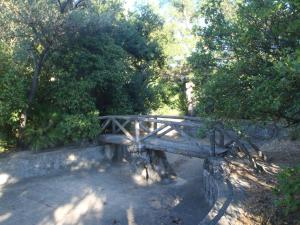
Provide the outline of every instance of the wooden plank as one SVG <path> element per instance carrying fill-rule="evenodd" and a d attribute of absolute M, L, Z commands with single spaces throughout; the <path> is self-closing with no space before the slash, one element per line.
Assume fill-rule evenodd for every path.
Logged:
<path fill-rule="evenodd" d="M 158 127 L 158 122 L 153 122 L 153 127 L 155 131 Z M 154 120 L 158 121 L 156 116 L 155 118 L 154 116 Z"/>
<path fill-rule="evenodd" d="M 225 139 L 224 135 L 221 130 L 215 130 L 215 132 L 216 132 L 219 134 L 219 138 L 216 138 L 217 135 L 215 133 L 215 144 L 221 147 L 224 147 L 225 145 Z"/>
<path fill-rule="evenodd" d="M 143 142 L 143 147 L 154 150 L 159 150 L 176 154 L 180 154 L 182 155 L 201 158 L 205 158 L 210 156 L 211 152 L 210 145 L 205 144 L 201 144 L 199 149 L 199 146 L 192 145 L 188 142 L 185 142 L 181 140 L 177 141 L 171 140 L 166 140 L 159 138 L 154 137 L 150 137 Z M 106 134 L 104 135 L 100 135 L 99 140 L 104 143 L 118 144 L 125 145 L 131 145 L 135 143 L 127 138 L 125 135 L 118 135 Z M 228 150 L 224 148 L 220 148 L 216 147 L 216 155 L 222 154 L 223 153 L 227 151 Z"/>
<path fill-rule="evenodd" d="M 155 150 L 160 150 L 166 152 L 187 156 L 201 158 L 206 158 L 210 156 L 210 147 L 207 145 L 203 145 L 201 150 L 200 151 L 198 147 L 192 146 L 188 143 L 169 141 L 171 140 L 165 140 L 157 138 L 149 138 L 144 144 L 145 148 Z"/>
<path fill-rule="evenodd" d="M 115 123 L 112 123 L 112 133 L 115 134 L 116 132 L 116 127 Z"/>
<path fill-rule="evenodd" d="M 111 121 L 111 119 L 108 119 L 100 129 L 100 133 L 102 133 L 107 126 L 108 126 Z"/>
<path fill-rule="evenodd" d="M 105 119 L 114 117 L 116 118 L 125 119 L 131 119 L 133 120 L 139 118 L 154 118 L 159 120 L 162 119 L 170 119 L 183 120 L 187 121 L 204 122 L 208 120 L 202 118 L 196 117 L 184 116 L 180 116 L 162 115 L 112 115 L 110 116 L 102 116 L 98 118 L 103 119 Z"/>
<path fill-rule="evenodd" d="M 170 127 L 161 133 L 156 135 L 157 137 L 161 137 L 165 135 L 171 131 L 175 129 L 171 126 Z"/>
<path fill-rule="evenodd" d="M 183 116 L 179 116 L 163 115 L 144 115 L 141 117 L 149 118 L 166 119 L 170 119 L 183 120 L 187 120 L 201 122 L 205 122 L 205 119 L 197 117 Z"/>
<path fill-rule="evenodd" d="M 183 130 L 176 126 L 175 125 L 174 129 L 189 141 L 192 143 L 195 143 L 193 144 L 198 145 L 198 141 L 194 138 L 185 133 Z"/>
<path fill-rule="evenodd" d="M 140 127 L 145 131 L 148 133 L 152 132 L 150 130 L 150 129 L 145 126 L 141 120 L 140 123 Z"/>
<path fill-rule="evenodd" d="M 216 142 L 215 137 L 216 130 L 214 129 L 213 129 L 210 136 L 211 153 L 212 156 L 215 156 L 216 154 L 215 150 L 216 146 Z"/>
<path fill-rule="evenodd" d="M 118 122 L 114 117 L 112 120 L 121 130 L 127 137 L 128 138 L 133 141 L 134 141 L 134 139 L 132 135 Z"/>
<path fill-rule="evenodd" d="M 135 139 L 138 144 L 140 141 L 140 125 L 138 120 L 136 120 L 134 121 L 135 129 Z"/>
<path fill-rule="evenodd" d="M 133 141 L 127 138 L 127 136 L 123 135 L 115 134 L 117 135 L 107 134 L 103 134 L 105 135 L 100 135 L 99 137 L 99 141 L 103 143 L 113 144 L 124 145 L 129 145 L 133 144 Z"/>
<path fill-rule="evenodd" d="M 210 145 L 204 144 L 202 144 L 199 146 L 192 145 L 188 142 L 177 141 L 171 140 L 166 140 L 158 138 L 153 137 L 146 140 L 144 145 L 147 148 L 155 150 L 160 150 L 179 154 L 188 156 L 192 156 L 202 158 L 209 157 L 210 155 Z M 221 148 L 216 148 L 216 154 L 221 154 L 227 151 L 227 149 Z"/>
<path fill-rule="evenodd" d="M 172 121 L 164 120 L 154 119 L 140 116 L 103 116 L 105 117 L 101 117 L 101 119 L 109 118 L 110 119 L 128 119 L 132 121 L 137 120 L 147 122 L 154 122 L 154 124 L 163 123 L 161 124 L 172 125 L 176 125 L 190 127 L 201 127 L 204 125 L 190 121 L 185 122 L 185 121 L 180 122 L 176 121 Z"/>
<path fill-rule="evenodd" d="M 124 127 L 125 128 L 129 122 L 131 122 L 128 118 L 123 124 L 122 122 L 122 127 Z M 121 129 L 119 127 L 117 128 L 115 133 L 117 133 L 121 131 Z"/>
<path fill-rule="evenodd" d="M 154 135 L 160 131 L 167 127 L 167 125 L 164 125 L 151 132 L 145 136 L 140 139 L 140 141 L 143 141 L 148 138 Z"/>

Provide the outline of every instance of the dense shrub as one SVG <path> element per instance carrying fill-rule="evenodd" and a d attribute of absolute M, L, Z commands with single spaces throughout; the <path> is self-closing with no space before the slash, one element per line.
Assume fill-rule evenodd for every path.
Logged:
<path fill-rule="evenodd" d="M 274 191 L 277 197 L 276 204 L 281 209 L 283 210 L 285 216 L 287 217 L 292 216 L 299 222 L 300 222 L 300 213 L 299 215 L 300 209 L 300 163 L 298 166 L 291 168 L 287 168 L 282 171 L 278 176 L 278 184 L 275 190 Z"/>

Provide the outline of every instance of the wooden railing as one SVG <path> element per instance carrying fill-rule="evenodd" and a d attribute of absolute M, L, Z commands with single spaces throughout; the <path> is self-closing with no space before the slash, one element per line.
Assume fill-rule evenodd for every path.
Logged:
<path fill-rule="evenodd" d="M 182 117 L 176 116 L 165 116 L 149 115 L 137 116 L 133 115 L 123 116 L 116 115 L 114 116 L 104 116 L 100 117 L 101 123 L 102 124 L 100 134 L 120 134 L 124 135 L 134 144 L 140 149 L 144 148 L 143 147 L 143 142 L 149 138 L 161 138 L 165 137 L 172 132 L 179 136 L 186 141 L 190 142 L 191 144 L 198 145 L 201 149 L 201 144 L 196 136 L 191 134 L 188 130 L 203 128 L 203 120 L 199 118 L 183 116 Z M 215 152 L 216 145 L 221 146 L 225 146 L 219 141 L 224 139 L 223 135 L 218 129 L 213 129 L 210 133 L 211 151 L 211 155 L 216 156 L 216 150 Z M 217 140 L 216 133 L 217 132 L 219 133 L 219 140 Z"/>
<path fill-rule="evenodd" d="M 108 134 L 121 135 L 125 135 L 129 141 L 137 147 L 137 149 L 142 150 L 146 140 L 150 138 L 172 138 L 171 132 L 172 134 L 179 135 L 181 139 L 199 147 L 199 151 L 203 146 L 196 134 L 198 129 L 204 128 L 207 122 L 207 120 L 198 117 L 178 116 L 143 115 L 113 115 L 111 116 L 104 116 L 100 117 L 101 125 L 100 133 L 103 135 Z M 216 156 L 216 148 L 223 148 L 228 149 L 227 153 L 242 158 L 247 158 L 256 169 L 257 165 L 249 150 L 255 150 L 261 158 L 265 157 L 257 146 L 248 139 L 242 138 L 231 130 L 225 129 L 221 122 L 211 122 L 207 132 L 210 146 L 210 156 Z"/>

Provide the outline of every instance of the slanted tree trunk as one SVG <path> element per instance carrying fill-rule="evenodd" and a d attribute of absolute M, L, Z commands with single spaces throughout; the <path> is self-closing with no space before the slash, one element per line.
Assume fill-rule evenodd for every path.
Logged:
<path fill-rule="evenodd" d="M 24 147 L 24 131 L 27 124 L 28 116 L 31 107 L 37 92 L 40 75 L 45 61 L 49 52 L 53 47 L 53 43 L 58 37 L 62 33 L 59 29 L 62 24 L 58 23 L 52 32 L 48 32 L 48 27 L 46 26 L 41 28 L 39 23 L 35 21 L 30 17 L 23 21 L 24 17 L 20 20 L 24 22 L 24 25 L 30 28 L 33 34 L 34 39 L 32 44 L 33 46 L 32 51 L 33 55 L 34 67 L 34 71 L 32 77 L 31 87 L 30 87 L 27 101 L 27 105 L 22 111 L 20 116 L 20 120 L 17 145 L 20 147 Z M 81 6 L 85 3 L 85 0 L 73 1 L 75 0 L 68 0 L 60 1 L 62 0 L 57 0 L 58 6 L 61 14 L 63 14 L 70 10 L 77 8 Z M 41 45 L 45 48 L 40 52 L 36 52 L 36 46 Z M 40 30 L 36 29 L 39 28 Z"/>
<path fill-rule="evenodd" d="M 38 86 L 38 83 L 42 68 L 47 57 L 49 51 L 49 47 L 46 47 L 39 55 L 35 54 L 33 54 L 34 68 L 31 85 L 27 101 L 27 106 L 23 110 L 20 116 L 20 121 L 19 130 L 18 141 L 17 146 L 23 148 L 24 146 L 24 132 L 27 122 L 28 115 L 28 111 L 30 108 L 32 104 L 35 97 Z"/>

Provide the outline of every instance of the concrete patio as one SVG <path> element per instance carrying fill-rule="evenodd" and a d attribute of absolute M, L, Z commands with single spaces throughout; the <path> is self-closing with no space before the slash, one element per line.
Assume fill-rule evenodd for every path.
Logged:
<path fill-rule="evenodd" d="M 0 190 L 0 225 L 48 225 L 52 224 L 61 225 L 93 225 L 97 224 L 102 225 L 170 225 L 174 224 L 195 225 L 208 213 L 209 207 L 204 198 L 202 190 L 202 167 L 204 162 L 200 159 L 190 158 L 169 154 L 168 158 L 178 176 L 175 182 L 164 184 L 148 184 L 138 177 L 134 177 L 130 170 L 130 166 L 126 164 L 103 164 L 101 168 L 84 171 L 68 172 L 59 175 L 45 176 L 37 178 L 32 178 L 13 184 L 3 185 Z"/>

